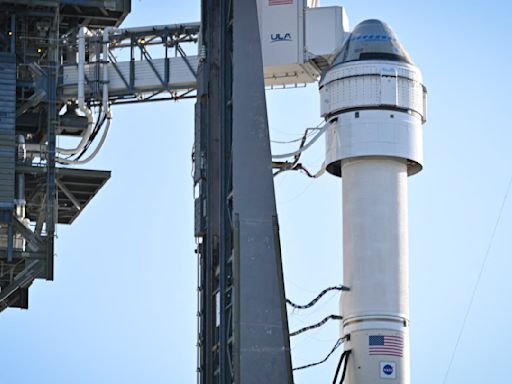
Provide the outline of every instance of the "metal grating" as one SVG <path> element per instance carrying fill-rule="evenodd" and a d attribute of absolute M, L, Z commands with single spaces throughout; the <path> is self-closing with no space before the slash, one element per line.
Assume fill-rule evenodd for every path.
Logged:
<path fill-rule="evenodd" d="M 0 209 L 12 209 L 14 205 L 15 181 L 15 123 L 16 101 L 16 58 L 14 54 L 0 52 Z"/>
<path fill-rule="evenodd" d="M 131 12 L 131 0 L 2 0 L 0 3 L 4 4 L 17 5 L 20 9 L 24 6 L 35 11 L 39 11 L 45 7 L 59 6 L 60 25 L 59 25 L 61 32 L 65 32 L 76 27 L 76 25 L 82 25 L 94 28 L 102 28 L 106 26 L 119 26 L 126 17 Z"/>
<path fill-rule="evenodd" d="M 56 173 L 58 196 L 58 224 L 71 224 L 79 215 L 107 181 L 110 177 L 111 171 L 104 171 L 64 168 L 57 168 Z M 44 206 L 44 202 L 46 187 L 46 177 L 42 169 L 32 166 L 30 170 L 26 169 L 26 181 L 27 217 L 33 222 L 37 221 L 38 217 L 41 213 Z"/>

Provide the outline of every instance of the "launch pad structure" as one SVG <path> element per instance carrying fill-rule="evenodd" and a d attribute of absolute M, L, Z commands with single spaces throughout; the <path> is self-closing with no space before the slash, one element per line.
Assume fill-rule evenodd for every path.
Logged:
<path fill-rule="evenodd" d="M 317 7 L 316 1 L 292 0 L 201 0 L 201 22 L 123 29 L 119 27 L 132 8 L 129 0 L 0 0 L 0 220 L 0 311 L 10 307 L 27 309 L 29 288 L 35 279 L 54 280 L 55 225 L 72 223 L 110 178 L 110 172 L 73 167 L 93 160 L 107 138 L 112 118 L 112 105 L 196 98 L 194 152 L 195 228 L 198 262 L 198 380 L 199 384 L 264 383 L 272 384 L 293 383 L 290 344 L 277 213 L 273 177 L 283 171 L 301 170 L 300 155 L 321 136 L 326 134 L 326 160 L 322 172 L 344 177 L 344 282 L 340 316 L 330 317 L 342 321 L 340 340 L 345 349 L 337 371 L 349 384 L 409 383 L 408 330 L 407 177 L 422 168 L 422 126 L 425 121 L 426 92 L 420 73 L 389 27 L 378 20 L 367 20 L 350 32 L 343 7 Z M 278 157 L 271 153 L 264 88 L 319 81 L 324 124 L 308 143 L 305 134 L 298 151 Z M 186 54 L 185 44 L 198 44 L 198 55 Z M 78 145 L 58 147 L 57 137 Z"/>
<path fill-rule="evenodd" d="M 4 248 L 0 266 L 2 281 L 0 295 L 2 309 L 9 307 L 28 308 L 28 289 L 35 278 L 53 280 L 54 236 L 56 223 L 71 224 L 110 177 L 109 171 L 76 169 L 71 165 L 84 163 L 85 151 L 102 124 L 110 124 L 109 108 L 116 104 L 197 97 L 195 182 L 198 188 L 196 235 L 200 240 L 198 250 L 201 271 L 200 288 L 199 344 L 201 353 L 198 370 L 200 383 L 250 382 L 253 376 L 259 380 L 272 375 L 274 382 L 292 382 L 288 335 L 278 240 L 270 151 L 267 126 L 258 126 L 259 116 L 266 115 L 261 57 L 254 59 L 251 51 L 233 55 L 233 44 L 243 46 L 237 39 L 259 39 L 255 4 L 234 7 L 231 2 L 204 1 L 203 6 L 204 48 L 211 52 L 199 62 L 199 57 L 188 58 L 180 45 L 198 42 L 199 23 L 122 30 L 116 29 L 130 10 L 130 2 L 73 1 L 8 1 L 1 3 L 2 47 L 0 73 L 3 77 L 2 139 L 2 224 Z M 267 261 L 256 266 L 238 262 L 240 252 L 258 252 L 246 243 L 255 240 L 272 244 L 265 252 Z M 56 135 L 76 137 L 86 144 L 73 149 L 59 149 L 56 144 Z M 252 127 L 242 139 L 235 134 L 239 149 L 231 145 L 233 121 Z M 268 294 L 251 297 L 251 285 L 261 285 L 261 274 L 272 274 L 267 280 Z M 234 9 L 240 13 L 239 20 L 252 18 L 253 30 L 241 29 L 242 22 L 233 22 Z M 125 48 L 131 53 L 128 61 L 118 63 L 112 51 Z M 156 44 L 163 50 L 162 58 L 154 59 L 149 52 Z M 260 321 L 276 327 L 272 333 L 258 324 L 258 317 L 268 312 Z M 259 192 L 249 186 L 255 176 L 262 178 Z M 266 133 L 267 139 L 257 143 L 250 135 Z M 234 70 L 230 57 L 239 62 L 245 72 Z M 266 346 L 260 354 L 254 347 L 255 343 Z M 99 110 L 95 119 L 90 117 L 93 107 Z M 253 111 L 253 121 L 247 120 L 248 109 Z M 238 78 L 241 85 L 232 87 L 233 78 Z M 232 209 L 236 225 L 228 221 Z M 238 29 L 238 37 L 233 40 L 233 28 Z M 243 88 L 255 89 L 253 97 Z M 241 289 L 239 272 L 245 275 Z M 239 95 L 236 100 L 232 98 L 231 89 Z M 246 322 L 244 327 L 239 326 L 241 320 Z M 252 148 L 253 143 L 264 147 Z M 233 158 L 239 159 L 234 167 Z"/>

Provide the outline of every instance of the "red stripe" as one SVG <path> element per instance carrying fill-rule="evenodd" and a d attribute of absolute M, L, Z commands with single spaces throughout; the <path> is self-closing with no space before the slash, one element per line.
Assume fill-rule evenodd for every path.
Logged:
<path fill-rule="evenodd" d="M 384 349 L 370 349 L 369 352 L 388 352 L 403 353 L 403 351 L 399 349 L 388 349 L 382 348 Z"/>
<path fill-rule="evenodd" d="M 369 351 L 392 351 L 401 352 L 404 350 L 400 348 L 387 348 L 383 347 L 385 348 L 370 348 Z"/>
<path fill-rule="evenodd" d="M 269 4 L 270 6 L 277 5 L 282 5 L 293 4 L 294 0 L 269 0 Z"/>
<path fill-rule="evenodd" d="M 403 357 L 403 355 L 402 354 L 392 353 L 371 353 L 368 355 L 377 355 L 390 356 L 399 357 Z"/>
<path fill-rule="evenodd" d="M 371 351 L 393 351 L 400 352 L 404 351 L 402 349 L 394 348 L 372 348 L 368 350 Z"/>

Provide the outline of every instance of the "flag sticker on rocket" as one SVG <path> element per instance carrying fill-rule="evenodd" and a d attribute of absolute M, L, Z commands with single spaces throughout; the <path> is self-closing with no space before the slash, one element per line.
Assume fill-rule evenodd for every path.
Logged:
<path fill-rule="evenodd" d="M 373 335 L 369 335 L 369 355 L 383 355 L 388 356 L 403 357 L 403 337 L 399 336 L 391 336 Z"/>
<path fill-rule="evenodd" d="M 269 0 L 269 6 L 282 5 L 286 5 L 293 4 L 294 2 L 294 0 Z"/>

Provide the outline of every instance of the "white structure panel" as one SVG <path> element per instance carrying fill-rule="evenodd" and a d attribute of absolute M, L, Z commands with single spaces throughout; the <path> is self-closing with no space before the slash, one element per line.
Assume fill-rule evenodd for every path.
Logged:
<path fill-rule="evenodd" d="M 296 64 L 302 64 L 304 61 L 303 49 L 304 45 L 304 0 L 293 0 L 292 4 L 274 5 L 270 5 L 269 0 L 258 0 L 258 8 L 263 61 L 268 66 L 274 66 Z"/>
<path fill-rule="evenodd" d="M 330 69 L 322 80 L 320 86 L 323 86 L 331 82 L 342 78 L 363 75 L 380 75 L 389 71 L 396 73 L 397 76 L 407 78 L 420 83 L 423 81 L 421 73 L 416 67 L 403 62 L 377 61 L 362 61 L 348 62 Z"/>
<path fill-rule="evenodd" d="M 408 68 L 406 64 L 398 64 L 404 68 L 395 68 L 397 63 L 389 64 L 377 63 L 373 65 L 354 63 L 341 66 L 330 71 L 322 81 L 320 89 L 321 99 L 321 115 L 325 117 L 336 112 L 354 108 L 377 107 L 387 106 L 417 112 L 424 120 L 426 113 L 424 103 L 424 89 L 420 81 L 421 76 Z"/>
<path fill-rule="evenodd" d="M 319 8 L 307 8 L 305 20 L 305 50 L 309 55 L 316 56 L 323 56 L 327 58 L 333 57 L 335 53 L 342 45 L 344 40 L 349 32 L 349 23 L 347 15 L 343 7 L 323 7 Z"/>
<path fill-rule="evenodd" d="M 391 157 L 408 161 L 408 171 L 410 175 L 417 173 L 422 169 L 423 157 L 423 138 L 422 123 L 419 116 L 402 112 L 385 110 L 364 110 L 348 112 L 341 114 L 331 121 L 326 133 L 326 165 L 335 164 L 347 159 L 370 156 Z"/>
<path fill-rule="evenodd" d="M 273 5 L 267 0 L 258 0 L 258 6 L 261 42 L 264 67 L 265 82 L 266 86 L 300 84 L 316 82 L 321 74 L 322 69 L 314 60 L 318 60 L 325 64 L 333 57 L 337 50 L 341 47 L 348 30 L 348 20 L 345 11 L 342 7 L 325 7 L 311 8 L 305 7 L 304 0 L 293 0 L 292 4 Z M 317 4 L 307 3 L 313 5 Z"/>
<path fill-rule="evenodd" d="M 400 330 L 390 330 L 388 324 L 383 328 L 379 328 L 377 324 L 371 323 L 367 323 L 365 329 L 361 330 L 350 330 L 350 341 L 345 343 L 345 349 L 351 349 L 350 361 L 350 365 L 358 368 L 357 370 L 353 369 L 349 369 L 345 380 L 346 384 L 410 384 L 410 351 L 409 332 L 408 328 L 402 326 Z M 390 355 L 369 355 L 369 337 L 375 335 L 398 337 L 403 340 L 403 350 L 402 357 Z M 390 371 L 383 369 L 387 365 L 392 367 Z"/>
<path fill-rule="evenodd" d="M 407 204 L 407 165 L 405 160 L 374 157 L 344 160 L 342 164 L 343 189 L 343 282 L 351 289 L 342 295 L 341 311 L 345 322 L 357 317 L 378 316 L 386 316 L 407 319 L 409 315 L 408 294 L 408 247 Z"/>
<path fill-rule="evenodd" d="M 283 65 L 275 66 L 264 66 L 264 78 L 266 86 L 280 86 L 302 84 L 316 82 L 319 76 L 318 68 L 309 63 L 302 64 Z"/>

